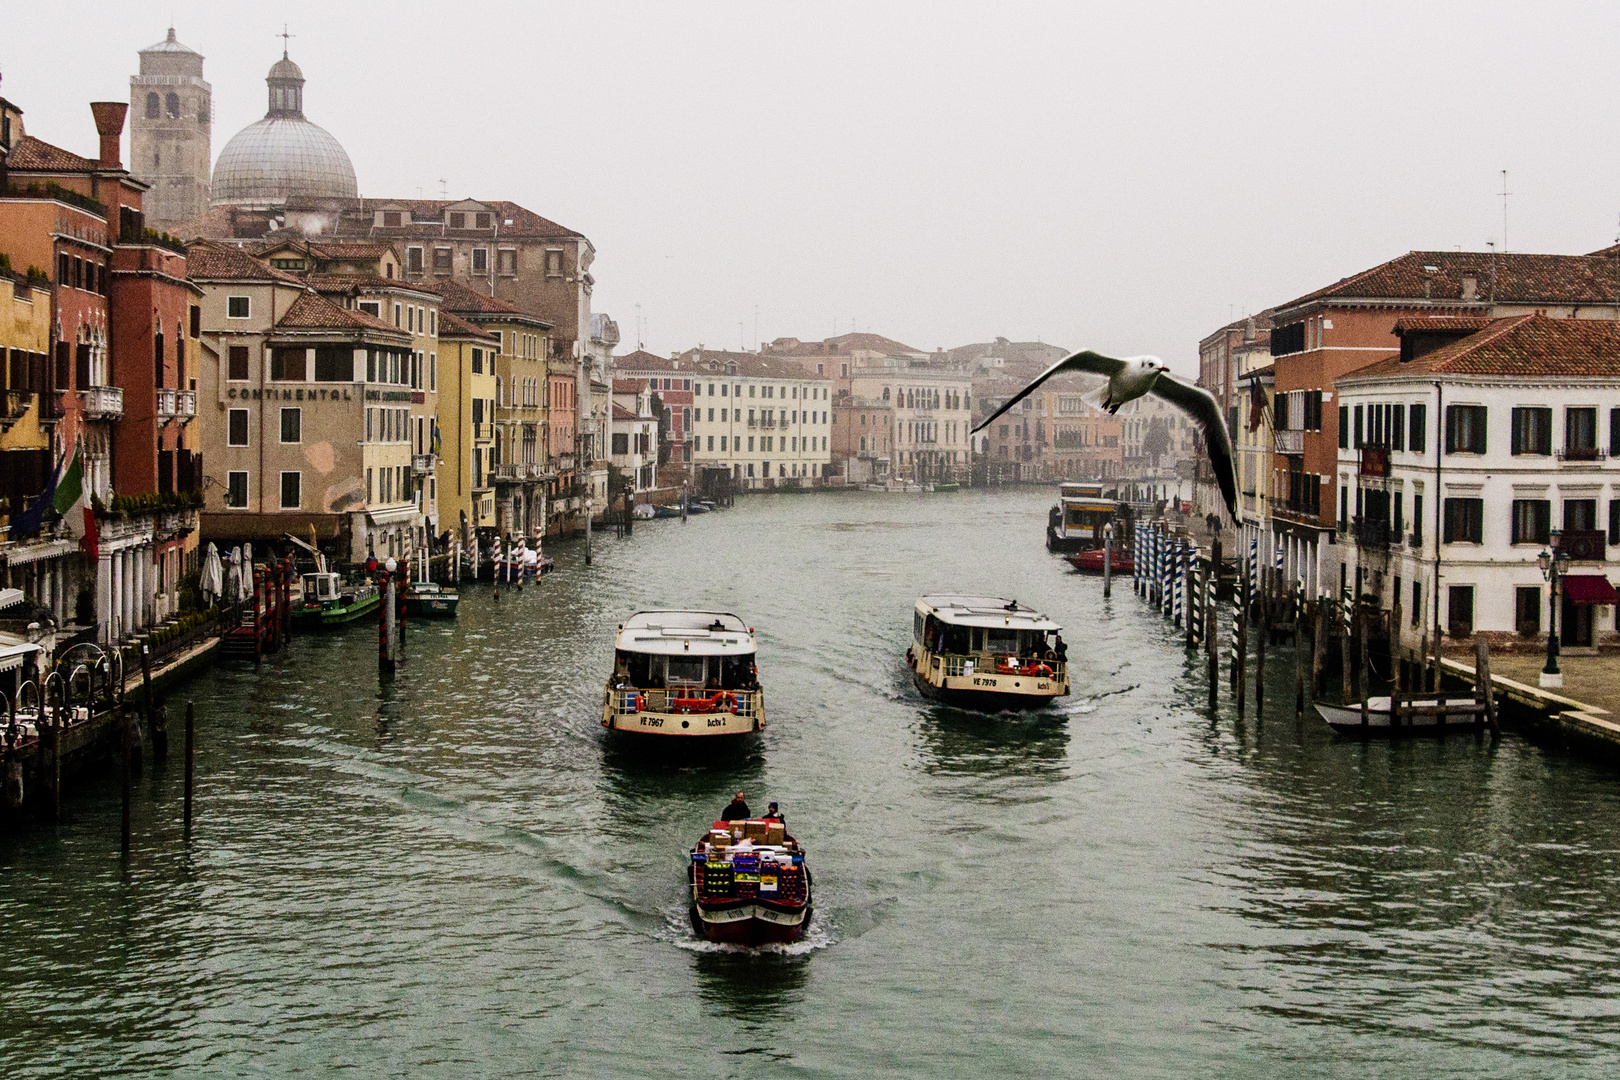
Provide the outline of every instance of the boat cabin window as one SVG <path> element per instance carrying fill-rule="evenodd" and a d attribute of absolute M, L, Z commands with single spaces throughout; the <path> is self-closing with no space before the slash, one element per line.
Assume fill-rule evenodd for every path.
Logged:
<path fill-rule="evenodd" d="M 338 598 L 337 583 L 331 575 L 315 575 L 304 575 L 304 593 L 306 601 L 311 600 L 329 600 Z"/>
<path fill-rule="evenodd" d="M 669 686 L 700 686 L 704 685 L 705 661 L 704 657 L 672 656 L 666 658 L 667 672 L 666 678 Z"/>
<path fill-rule="evenodd" d="M 751 655 L 698 657 L 688 656 L 665 656 L 620 650 L 616 653 L 615 678 L 624 680 L 627 685 L 645 689 L 664 689 L 676 687 L 702 687 L 710 689 L 751 689 L 756 687 Z"/>
<path fill-rule="evenodd" d="M 1008 629 L 988 628 L 986 632 L 986 644 L 985 651 L 992 654 L 1019 654 L 1020 631 Z"/>

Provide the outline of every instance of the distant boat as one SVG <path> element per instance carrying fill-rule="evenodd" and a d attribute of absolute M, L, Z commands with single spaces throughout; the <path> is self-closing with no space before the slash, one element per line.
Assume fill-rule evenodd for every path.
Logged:
<path fill-rule="evenodd" d="M 348 623 L 375 609 L 381 600 L 378 586 L 345 584 L 336 572 L 302 574 L 302 603 L 291 610 L 292 619 L 300 626 L 334 626 Z"/>
<path fill-rule="evenodd" d="M 1105 551 L 1099 548 L 1065 555 L 1065 559 L 1079 572 L 1100 574 L 1103 572 Z M 1112 551 L 1107 560 L 1114 574 L 1134 574 L 1134 561 L 1129 552 L 1117 550 Z"/>
<path fill-rule="evenodd" d="M 661 506 L 653 507 L 654 518 L 676 518 L 680 516 L 680 511 L 678 507 Z"/>
<path fill-rule="evenodd" d="M 1102 483 L 1064 483 L 1059 486 L 1059 503 L 1051 508 L 1046 533 L 1046 544 L 1049 551 L 1064 554 L 1100 549 L 1105 545 L 1104 528 L 1113 523 L 1116 553 L 1128 544 L 1131 531 L 1131 513 L 1128 506 L 1105 496 Z"/>
<path fill-rule="evenodd" d="M 710 512 L 710 508 L 695 502 L 688 505 L 688 513 L 693 515 L 698 514 L 705 514 Z"/>
<path fill-rule="evenodd" d="M 642 503 L 634 506 L 632 510 L 632 516 L 639 520 L 650 520 L 656 516 L 655 508 L 649 504 Z"/>

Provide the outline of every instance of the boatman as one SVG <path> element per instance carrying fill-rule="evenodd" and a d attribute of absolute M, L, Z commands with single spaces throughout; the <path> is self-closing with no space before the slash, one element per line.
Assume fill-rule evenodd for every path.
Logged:
<path fill-rule="evenodd" d="M 762 820 L 782 822 L 785 827 L 785 819 L 781 813 L 776 802 L 770 802 L 766 813 Z"/>
<path fill-rule="evenodd" d="M 751 817 L 749 808 L 744 798 L 744 793 L 740 790 L 723 811 L 720 820 L 725 821 L 746 820 Z"/>

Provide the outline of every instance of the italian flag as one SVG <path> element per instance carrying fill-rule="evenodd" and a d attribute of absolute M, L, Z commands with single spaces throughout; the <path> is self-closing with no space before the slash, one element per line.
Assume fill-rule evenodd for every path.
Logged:
<path fill-rule="evenodd" d="M 80 548 L 93 560 L 98 558 L 98 534 L 93 511 L 89 503 L 83 480 L 82 450 L 76 447 L 73 457 L 57 482 L 54 498 L 54 508 L 71 531 L 79 531 Z M 82 531 L 74 529 L 75 523 L 82 523 Z"/>

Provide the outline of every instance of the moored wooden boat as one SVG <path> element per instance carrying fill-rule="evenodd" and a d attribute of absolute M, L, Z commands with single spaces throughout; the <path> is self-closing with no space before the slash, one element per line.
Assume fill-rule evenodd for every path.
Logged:
<path fill-rule="evenodd" d="M 413 582 L 406 593 L 406 612 L 408 616 L 439 618 L 455 618 L 460 595 L 456 590 L 433 582 Z"/>
<path fill-rule="evenodd" d="M 795 838 L 786 834 L 781 822 L 772 820 L 716 821 L 689 853 L 690 916 L 695 931 L 708 941 L 752 947 L 790 943 L 803 939 L 813 912 L 812 879 L 803 850 Z"/>
<path fill-rule="evenodd" d="M 1459 731 L 1471 731 L 1483 725 L 1485 719 L 1474 695 L 1457 693 L 1438 695 L 1430 694 L 1415 695 L 1403 702 L 1398 724 L 1392 723 L 1390 696 L 1375 696 L 1367 698 L 1367 723 L 1363 726 L 1361 706 L 1335 706 L 1319 703 L 1315 705 L 1316 711 L 1337 733 L 1358 738 L 1387 738 L 1414 735 L 1432 736 Z M 1410 715 L 1404 711 L 1409 703 L 1416 709 Z"/>
<path fill-rule="evenodd" d="M 302 574 L 302 603 L 292 608 L 291 615 L 296 624 L 304 628 L 334 626 L 348 623 L 376 609 L 380 601 L 379 589 L 374 585 L 344 583 L 336 572 Z"/>
<path fill-rule="evenodd" d="M 1063 557 L 1079 572 L 1102 574 L 1103 570 L 1105 551 L 1099 548 L 1069 554 Z M 1108 560 L 1114 574 L 1132 574 L 1134 570 L 1134 561 L 1129 552 L 1116 550 L 1110 554 Z"/>

